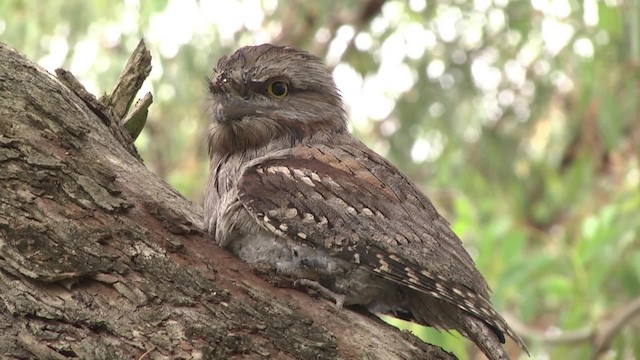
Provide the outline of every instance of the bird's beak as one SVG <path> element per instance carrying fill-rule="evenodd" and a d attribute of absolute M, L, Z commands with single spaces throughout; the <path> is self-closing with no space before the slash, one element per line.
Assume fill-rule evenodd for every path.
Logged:
<path fill-rule="evenodd" d="M 249 102 L 250 101 L 240 98 L 223 98 L 213 107 L 213 117 L 216 122 L 223 123 L 242 119 L 243 117 L 257 114 L 257 107 Z"/>

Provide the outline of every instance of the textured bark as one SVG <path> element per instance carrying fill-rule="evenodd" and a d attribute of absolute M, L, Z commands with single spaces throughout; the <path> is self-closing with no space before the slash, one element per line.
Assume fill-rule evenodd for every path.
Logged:
<path fill-rule="evenodd" d="M 202 208 L 187 200 L 145 168 L 112 114 L 123 112 L 121 107 L 113 111 L 87 94 L 74 89 L 68 73 L 58 72 L 64 83 L 4 45 L 0 45 L 0 358 L 87 359 L 176 358 L 245 359 L 361 359 L 450 359 L 454 356 L 372 318 L 350 310 L 338 310 L 330 303 L 295 290 L 276 288 L 253 274 L 248 267 L 218 247 L 202 231 Z"/>

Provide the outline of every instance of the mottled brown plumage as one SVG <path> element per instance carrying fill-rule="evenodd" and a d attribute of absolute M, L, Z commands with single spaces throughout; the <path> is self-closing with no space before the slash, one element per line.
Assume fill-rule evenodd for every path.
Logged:
<path fill-rule="evenodd" d="M 205 225 L 219 243 L 253 266 L 289 277 L 334 299 L 338 305 L 363 305 L 373 312 L 387 314 L 443 329 L 455 329 L 475 342 L 490 359 L 508 359 L 502 345 L 507 334 L 526 352 L 526 346 L 491 306 L 488 286 L 460 241 L 424 194 L 397 168 L 351 136 L 347 129 L 345 112 L 330 72 L 318 58 L 299 50 L 266 45 L 242 48 L 230 56 L 220 59 L 210 83 L 213 117 L 209 131 L 209 151 L 211 159 L 211 172 L 205 198 Z"/>

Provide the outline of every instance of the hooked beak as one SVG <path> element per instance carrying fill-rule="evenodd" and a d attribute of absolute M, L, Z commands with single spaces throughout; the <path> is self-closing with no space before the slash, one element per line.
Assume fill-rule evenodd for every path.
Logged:
<path fill-rule="evenodd" d="M 213 109 L 213 116 L 215 121 L 219 123 L 223 123 L 241 119 L 246 116 L 256 115 L 258 112 L 258 107 L 247 100 L 240 98 L 232 98 L 228 97 L 220 100 Z"/>

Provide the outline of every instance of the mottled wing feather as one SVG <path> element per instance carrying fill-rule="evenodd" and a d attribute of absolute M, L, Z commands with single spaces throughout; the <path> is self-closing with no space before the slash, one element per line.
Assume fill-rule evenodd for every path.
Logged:
<path fill-rule="evenodd" d="M 238 183 L 238 194 L 241 202 L 263 227 L 281 236 L 285 236 L 312 246 L 326 249 L 334 255 L 369 268 L 383 277 L 453 304 L 485 321 L 515 339 L 519 339 L 495 311 L 487 300 L 488 292 L 486 284 L 461 244 L 428 200 L 395 167 L 357 142 L 355 146 L 346 144 L 342 147 L 302 146 L 255 161 L 245 169 Z M 407 184 L 396 184 L 402 180 Z"/>

